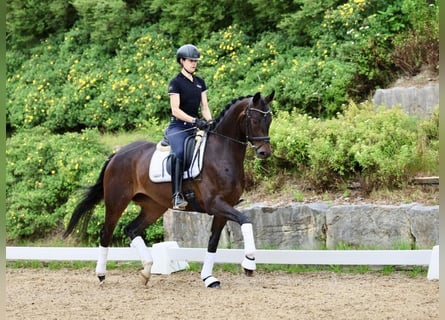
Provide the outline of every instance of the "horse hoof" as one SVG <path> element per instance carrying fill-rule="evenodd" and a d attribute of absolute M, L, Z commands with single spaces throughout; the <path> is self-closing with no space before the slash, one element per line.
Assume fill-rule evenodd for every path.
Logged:
<path fill-rule="evenodd" d="M 246 276 L 251 277 L 253 276 L 253 271 L 255 270 L 251 270 L 244 268 L 244 272 Z"/>
<path fill-rule="evenodd" d="M 105 279 L 105 275 L 102 275 L 98 276 L 99 281 L 99 285 L 102 286 L 104 283 Z"/>
<path fill-rule="evenodd" d="M 207 278 L 203 279 L 205 287 L 208 288 L 220 288 L 220 281 L 216 278 L 212 276 L 208 276 Z"/>
<path fill-rule="evenodd" d="M 144 265 L 144 268 L 140 273 L 143 285 L 147 285 L 148 282 L 151 276 L 151 271 L 152 263 L 148 263 Z"/>
<path fill-rule="evenodd" d="M 211 283 L 208 287 L 208 288 L 219 289 L 221 288 L 221 286 L 219 281 L 215 281 L 217 282 Z"/>
<path fill-rule="evenodd" d="M 142 273 L 141 271 L 140 276 L 140 277 L 142 285 L 146 286 L 148 284 L 149 280 L 149 278 L 145 277 Z"/>

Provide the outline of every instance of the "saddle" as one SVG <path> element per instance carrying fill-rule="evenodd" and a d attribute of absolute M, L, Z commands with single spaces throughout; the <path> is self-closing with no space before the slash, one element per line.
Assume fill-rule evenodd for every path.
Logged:
<path fill-rule="evenodd" d="M 188 137 L 184 142 L 184 170 L 183 179 L 189 179 L 197 177 L 200 173 L 202 169 L 203 159 L 207 135 L 203 130 L 198 130 L 196 134 Z M 155 151 L 152 156 L 149 171 L 149 177 L 151 181 L 156 183 L 165 182 L 171 182 L 171 163 L 170 158 L 172 155 L 169 143 L 165 136 L 158 144 Z"/>

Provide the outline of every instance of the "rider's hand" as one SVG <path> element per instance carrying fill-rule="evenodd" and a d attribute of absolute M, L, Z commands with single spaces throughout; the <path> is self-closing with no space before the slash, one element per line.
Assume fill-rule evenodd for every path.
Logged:
<path fill-rule="evenodd" d="M 196 127 L 201 130 L 203 130 L 207 128 L 208 126 L 208 122 L 206 120 L 202 119 L 196 119 L 195 122 Z"/>

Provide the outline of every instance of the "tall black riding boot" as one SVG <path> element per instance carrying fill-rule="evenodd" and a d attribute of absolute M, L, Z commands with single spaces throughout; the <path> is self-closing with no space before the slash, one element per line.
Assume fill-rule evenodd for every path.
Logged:
<path fill-rule="evenodd" d="M 183 164 L 181 160 L 173 156 L 171 159 L 172 184 L 172 205 L 174 210 L 185 210 L 188 203 L 183 197 L 181 193 L 182 189 L 183 169 Z"/>

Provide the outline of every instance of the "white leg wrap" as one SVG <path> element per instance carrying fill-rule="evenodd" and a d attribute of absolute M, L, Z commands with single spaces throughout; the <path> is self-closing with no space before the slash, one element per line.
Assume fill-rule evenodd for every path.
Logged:
<path fill-rule="evenodd" d="M 251 258 L 254 258 L 255 251 L 256 251 L 254 239 L 253 235 L 253 231 L 252 224 L 250 223 L 246 223 L 241 225 L 241 229 L 244 241 L 245 253 L 245 255 Z"/>
<path fill-rule="evenodd" d="M 220 285 L 220 281 L 216 278 L 212 276 L 207 277 L 209 278 L 204 279 L 204 284 L 206 288 L 208 287 L 215 286 L 219 287 Z"/>
<path fill-rule="evenodd" d="M 201 272 L 201 279 L 205 279 L 212 275 L 213 268 L 215 259 L 216 253 L 214 253 L 206 252 L 205 258 L 204 261 Z"/>
<path fill-rule="evenodd" d="M 245 257 L 242 262 L 241 265 L 244 269 L 254 271 L 252 270 L 256 270 L 256 265 L 255 258 L 251 258 L 246 256 Z"/>
<path fill-rule="evenodd" d="M 254 255 L 256 250 L 254 241 L 252 224 L 250 223 L 246 223 L 242 225 L 241 224 L 241 229 L 244 241 L 245 251 L 245 257 L 242 262 L 241 265 L 244 269 L 251 270 L 256 270 L 255 256 Z"/>
<path fill-rule="evenodd" d="M 108 247 L 103 247 L 99 245 L 99 253 L 97 262 L 96 267 L 96 275 L 99 276 L 105 276 L 106 272 L 106 268 L 108 252 Z"/>
<path fill-rule="evenodd" d="M 148 265 L 146 264 L 152 263 L 153 260 L 151 256 L 150 252 L 146 246 L 144 241 L 141 236 L 137 236 L 137 237 L 133 239 L 130 245 L 132 248 L 136 248 L 141 259 L 141 262 L 143 266 Z"/>
<path fill-rule="evenodd" d="M 216 253 L 206 252 L 206 253 L 203 265 L 201 272 L 201 278 L 204 282 L 204 286 L 206 287 L 219 288 L 220 286 L 220 281 L 216 278 L 212 276 L 213 269 Z"/>

